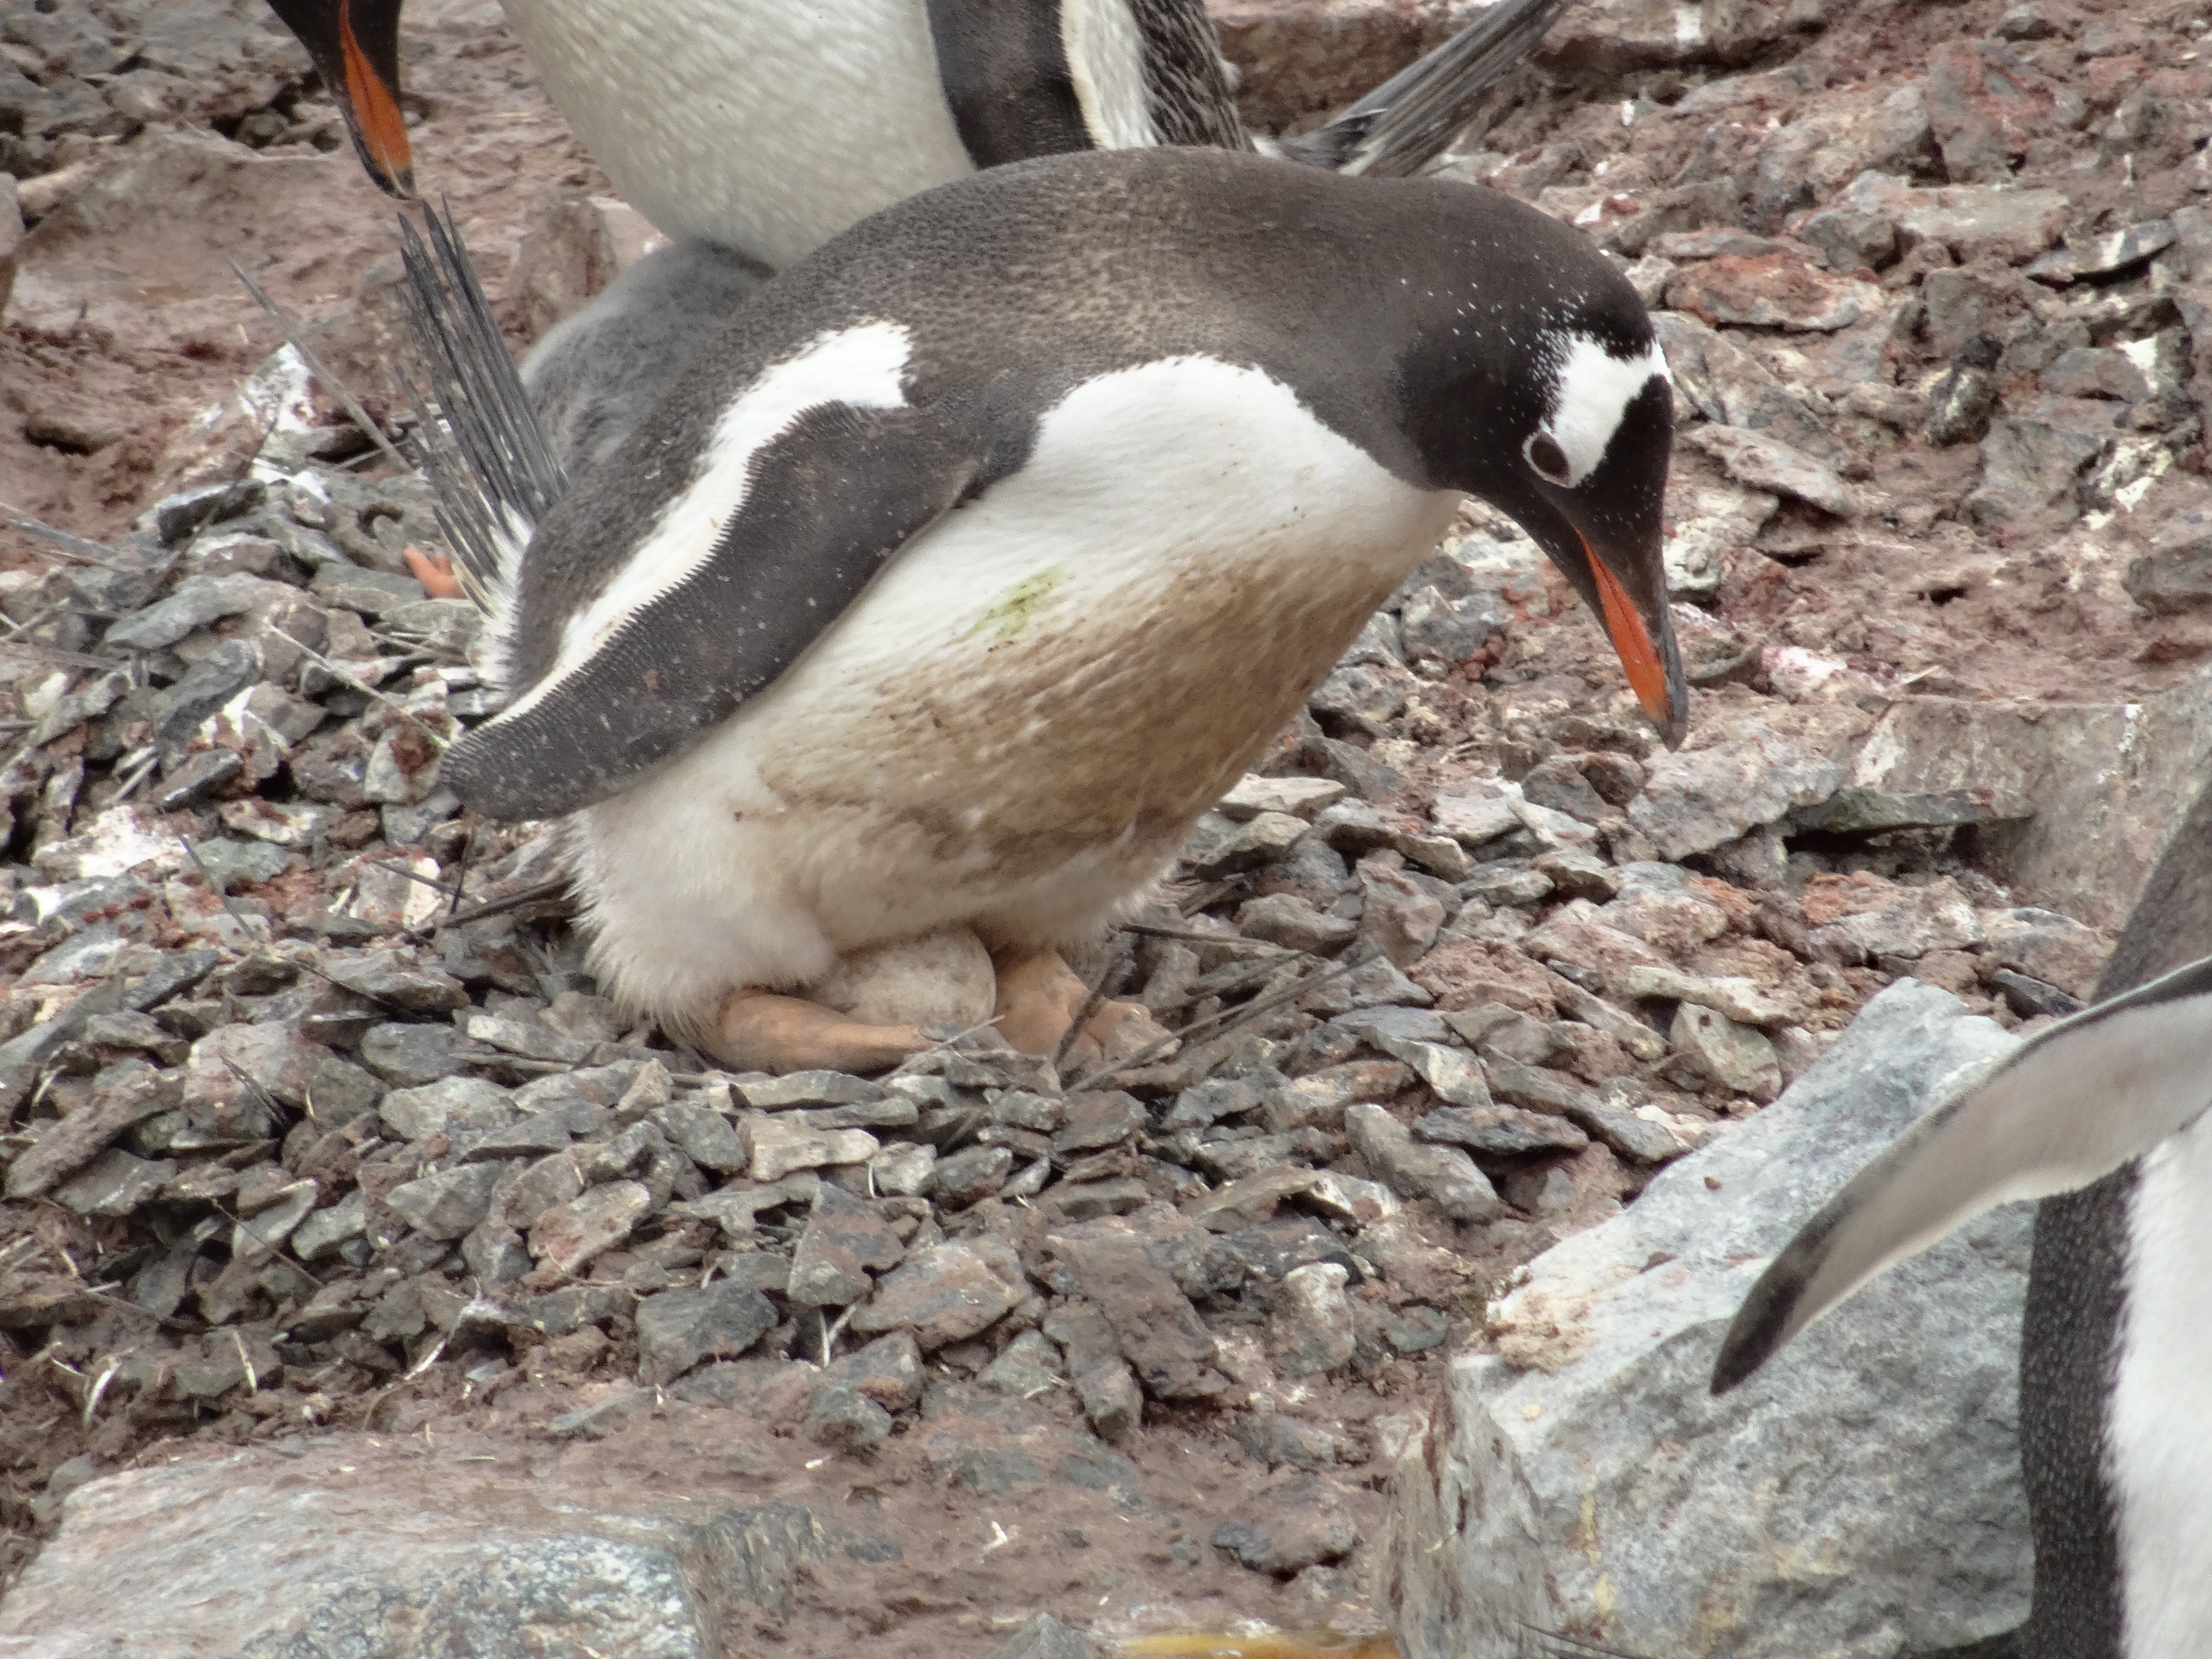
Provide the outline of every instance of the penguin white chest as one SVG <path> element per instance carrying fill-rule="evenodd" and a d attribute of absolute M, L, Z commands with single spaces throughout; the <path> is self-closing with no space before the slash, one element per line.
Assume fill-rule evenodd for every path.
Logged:
<path fill-rule="evenodd" d="M 581 817 L 579 847 L 590 859 L 604 959 L 614 967 L 653 957 L 707 965 L 715 983 L 803 982 L 838 951 L 965 921 L 1005 938 L 1059 939 L 1097 921 L 1158 872 L 1204 811 L 1309 696 L 1375 608 L 1434 545 L 1456 508 L 1457 493 L 1408 483 L 1313 417 L 1288 388 L 1251 368 L 1184 357 L 1086 381 L 1042 416 L 1025 465 L 907 544 L 871 587 L 787 672 L 689 752 Z"/>
<path fill-rule="evenodd" d="M 624 198 L 667 236 L 714 240 L 781 268 L 872 212 L 974 171 L 944 98 L 924 0 L 505 0 L 501 3 L 556 104 Z"/>
<path fill-rule="evenodd" d="M 2124 1280 L 2127 1289 L 2107 1429 L 2110 1474 L 2117 1504 L 2124 1590 L 2122 1650 L 2126 1659 L 2200 1659 L 2212 1644 L 2212 1112 L 2146 1154 L 2130 1218 Z"/>

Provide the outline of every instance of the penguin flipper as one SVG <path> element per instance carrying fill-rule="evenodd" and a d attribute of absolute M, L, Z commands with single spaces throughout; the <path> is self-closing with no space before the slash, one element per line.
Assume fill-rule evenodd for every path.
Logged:
<path fill-rule="evenodd" d="M 1308 134 L 1279 141 L 1281 152 L 1290 159 L 1340 172 L 1403 177 L 1420 173 L 1445 152 L 1474 117 L 1483 94 L 1530 53 L 1563 10 L 1565 0 L 1497 0 L 1481 17 Z"/>
<path fill-rule="evenodd" d="M 1732 1322 L 1716 1363 L 1711 1390 L 1722 1395 L 1745 1380 L 1787 1341 L 1885 1267 L 1918 1252 L 2000 1202 L 2053 1195 L 2089 1184 L 2192 1123 L 2212 1103 L 2212 957 L 2207 957 L 2047 1029 L 1921 1118 L 1873 1160 L 1804 1225 L 1766 1268 Z"/>
<path fill-rule="evenodd" d="M 777 677 L 839 619 L 899 548 L 988 482 L 988 447 L 969 423 L 938 408 L 864 406 L 830 400 L 794 415 L 771 440 L 740 455 L 731 477 L 706 474 L 639 527 L 631 472 L 656 447 L 651 424 L 566 495 L 529 545 L 516 605 L 500 623 L 518 684 L 509 708 L 456 744 L 444 758 L 442 778 L 477 810 L 509 819 L 541 818 L 578 811 L 621 790 L 649 768 L 679 755 Z M 611 563 L 609 538 L 628 535 Z"/>

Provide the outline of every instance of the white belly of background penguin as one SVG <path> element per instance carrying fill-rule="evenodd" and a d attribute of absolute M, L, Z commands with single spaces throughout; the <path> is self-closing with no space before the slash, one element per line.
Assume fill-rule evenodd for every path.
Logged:
<path fill-rule="evenodd" d="M 736 3 L 725 0 L 501 0 L 550 96 L 625 199 L 667 236 L 714 241 L 778 269 L 883 206 L 975 170 L 941 88 L 925 0 L 806 0 L 806 3 Z"/>
<path fill-rule="evenodd" d="M 1170 144 L 1249 149 L 1204 0 L 501 0 L 550 94 L 617 187 L 673 245 L 650 255 L 535 347 L 523 373 L 556 455 L 571 472 L 603 456 L 644 414 L 678 365 L 768 275 L 884 206 L 975 170 L 1049 153 Z M 1534 45 L 1563 0 L 1499 0 L 1465 30 L 1321 129 L 1284 146 L 1310 165 L 1382 175 L 1416 172 L 1440 154 L 1473 116 L 1483 91 Z M 411 151 L 398 109 L 398 0 L 271 0 L 308 49 L 349 121 L 363 164 L 386 190 L 411 195 Z"/>
<path fill-rule="evenodd" d="M 568 841 L 603 980 L 615 994 L 732 1065 L 887 1065 L 923 1042 L 913 1028 L 865 1025 L 794 996 L 854 949 L 949 927 L 974 930 L 996 963 L 1001 1030 L 1033 1052 L 1056 1048 L 1084 993 L 1056 953 L 1137 894 L 1331 667 L 1375 607 L 1430 550 L 1465 492 L 1516 517 L 1603 618 L 1644 705 L 1676 741 L 1686 707 L 1659 557 L 1671 394 L 1643 307 L 1577 233 L 1502 195 L 1456 184 L 1357 179 L 1230 151 L 1163 149 L 1054 157 L 981 173 L 878 215 L 766 286 L 624 446 L 563 496 L 500 578 L 493 627 L 513 703 L 447 756 L 444 776 L 471 805 L 504 817 L 569 817 Z"/>
<path fill-rule="evenodd" d="M 2212 1316 L 2208 1299 L 2212 1268 L 2212 1115 L 2203 1117 L 2144 1156 L 2129 1220 L 2126 1293 L 2109 1414 L 2109 1458 L 2114 1487 L 2124 1498 L 2117 1517 L 2126 1659 L 2180 1659 L 2212 1651 Z M 2212 1074 L 2199 1074 L 2211 1094 Z"/>

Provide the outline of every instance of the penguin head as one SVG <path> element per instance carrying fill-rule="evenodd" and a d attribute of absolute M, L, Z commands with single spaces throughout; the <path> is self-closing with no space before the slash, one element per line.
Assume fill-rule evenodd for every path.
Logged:
<path fill-rule="evenodd" d="M 1532 212 L 1527 248 L 1503 260 L 1492 250 L 1490 281 L 1425 331 L 1420 403 L 1430 413 L 1418 440 L 1434 477 L 1482 499 L 1513 518 L 1540 546 L 1602 623 L 1640 702 L 1673 747 L 1686 732 L 1686 686 L 1668 611 L 1663 557 L 1664 496 L 1671 447 L 1672 396 L 1669 375 L 1646 313 L 1630 286 L 1576 232 Z"/>
<path fill-rule="evenodd" d="M 1569 578 L 1603 623 L 1639 700 L 1672 747 L 1680 743 L 1686 726 L 1686 686 L 1670 618 L 1663 562 L 1664 496 L 1671 447 L 1672 394 L 1666 363 L 1647 326 L 1644 341 L 1571 329 L 1541 336 L 1544 396 L 1526 433 L 1519 435 L 1510 511 Z"/>
<path fill-rule="evenodd" d="M 380 189 L 400 200 L 414 200 L 410 144 L 400 108 L 398 33 L 401 0 L 270 0 L 271 9 L 307 49 L 327 89 L 340 107 L 362 165 Z"/>

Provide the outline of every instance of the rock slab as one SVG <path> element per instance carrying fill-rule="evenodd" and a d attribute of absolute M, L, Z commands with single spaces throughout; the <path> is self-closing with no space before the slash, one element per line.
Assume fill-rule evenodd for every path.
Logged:
<path fill-rule="evenodd" d="M 436 1632 L 438 1650 L 508 1659 L 545 1654 L 621 1653 L 641 1659 L 705 1659 L 720 1650 L 714 1609 L 685 1574 L 686 1540 L 673 1530 L 586 1516 L 564 1531 L 531 1526 L 520 1509 L 506 1525 L 456 1510 L 395 1510 L 377 1497 L 248 1471 L 236 1460 L 150 1468 L 93 1482 L 70 1497 L 63 1531 L 23 1574 L 0 1618 L 0 1651 L 73 1659 L 122 1652 L 154 1659 L 222 1652 L 261 1659 L 338 1659 L 344 1655 L 423 1653 L 422 1632 Z"/>
<path fill-rule="evenodd" d="M 1492 1310 L 1500 1353 L 1462 1356 L 1453 1366 L 1442 1413 L 1401 1463 L 1383 1573 L 1406 1659 L 1504 1659 L 1523 1653 L 1526 1627 L 1572 1632 L 1611 1649 L 1656 1654 L 1724 1651 L 1743 1659 L 1832 1659 L 1960 1649 L 2010 1630 L 2026 1617 L 2032 1560 L 2015 1441 L 2017 1344 L 2032 1235 L 2030 1206 L 2008 1206 L 1864 1287 L 1735 1393 L 1715 1401 L 1706 1385 L 1722 1333 L 1767 1260 L 1838 1186 L 1933 1101 L 1954 1073 L 2008 1051 L 2013 1040 L 1942 991 L 1906 980 L 1881 993 L 1821 1060 L 1772 1107 L 1660 1174 L 1630 1210 L 1538 1257 L 1525 1284 Z"/>

